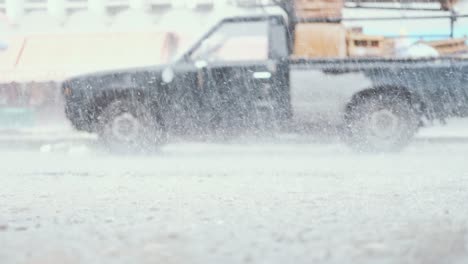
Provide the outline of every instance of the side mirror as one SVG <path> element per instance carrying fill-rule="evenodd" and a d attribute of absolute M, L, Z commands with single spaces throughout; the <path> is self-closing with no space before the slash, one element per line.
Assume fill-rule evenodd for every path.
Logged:
<path fill-rule="evenodd" d="M 195 67 L 198 69 L 202 69 L 207 67 L 208 65 L 207 61 L 203 60 L 197 60 L 195 63 Z"/>
<path fill-rule="evenodd" d="M 164 69 L 162 73 L 162 81 L 165 83 L 170 83 L 174 80 L 175 76 L 174 70 L 170 67 L 168 67 Z"/>

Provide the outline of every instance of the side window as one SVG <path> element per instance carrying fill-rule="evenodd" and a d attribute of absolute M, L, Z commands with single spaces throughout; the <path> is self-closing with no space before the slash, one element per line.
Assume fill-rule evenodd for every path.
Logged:
<path fill-rule="evenodd" d="M 269 48 L 268 43 L 268 21 L 250 21 L 246 22 L 228 22 L 221 24 L 221 26 L 207 38 L 202 43 L 191 55 L 192 60 L 204 60 L 212 62 L 228 62 L 254 60 L 267 60 Z"/>
<path fill-rule="evenodd" d="M 271 46 L 270 48 L 271 52 L 270 56 L 275 59 L 285 58 L 288 57 L 289 51 L 289 45 L 290 45 L 287 32 L 286 27 L 283 22 L 278 19 L 279 18 L 274 18 L 271 22 Z"/>

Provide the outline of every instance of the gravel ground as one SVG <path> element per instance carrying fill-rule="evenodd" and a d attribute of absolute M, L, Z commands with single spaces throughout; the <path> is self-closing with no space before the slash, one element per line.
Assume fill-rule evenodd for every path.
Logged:
<path fill-rule="evenodd" d="M 468 214 L 465 210 L 468 199 L 468 139 L 462 137 L 440 140 L 427 133 L 400 154 L 373 155 L 353 153 L 340 143 L 320 144 L 303 141 L 245 144 L 174 144 L 166 147 L 158 154 L 144 157 L 107 155 L 82 143 L 47 145 L 40 148 L 0 150 L 1 169 L 0 208 L 0 263 L 50 264 L 81 263 L 353 263 L 468 263 Z"/>

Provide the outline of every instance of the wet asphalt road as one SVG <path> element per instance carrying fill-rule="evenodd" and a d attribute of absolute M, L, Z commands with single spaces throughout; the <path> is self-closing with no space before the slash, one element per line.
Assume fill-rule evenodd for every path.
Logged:
<path fill-rule="evenodd" d="M 82 143 L 59 144 L 37 148 L 0 150 L 1 173 L 0 204 L 0 263 L 64 264 L 69 263 L 327 263 L 468 263 L 468 140 L 458 139 L 449 140 L 418 140 L 402 153 L 381 155 L 357 154 L 338 142 L 328 144 L 296 142 L 211 144 L 180 143 L 167 146 L 159 154 L 143 157 L 109 155 Z"/>

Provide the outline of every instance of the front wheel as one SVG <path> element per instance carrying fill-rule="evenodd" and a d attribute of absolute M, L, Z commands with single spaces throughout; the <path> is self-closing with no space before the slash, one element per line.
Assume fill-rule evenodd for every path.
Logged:
<path fill-rule="evenodd" d="M 395 96 L 387 95 L 378 95 L 361 99 L 350 106 L 346 115 L 346 128 L 347 142 L 355 149 L 359 151 L 370 152 L 387 152 L 398 151 L 405 147 L 411 140 L 418 130 L 420 122 L 420 116 L 411 105 L 409 101 Z"/>
<path fill-rule="evenodd" d="M 163 128 L 159 122 L 153 111 L 138 101 L 122 100 L 117 100 L 108 105 L 101 114 L 99 118 L 98 132 L 100 141 L 106 148 L 114 152 L 145 152 L 153 150 L 159 145 L 164 143 L 166 138 Z"/>

